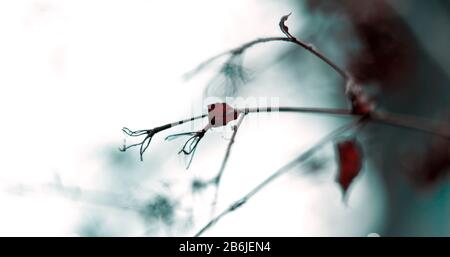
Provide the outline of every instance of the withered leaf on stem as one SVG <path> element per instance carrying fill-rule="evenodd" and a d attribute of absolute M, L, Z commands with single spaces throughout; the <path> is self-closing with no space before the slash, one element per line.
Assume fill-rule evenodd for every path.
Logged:
<path fill-rule="evenodd" d="M 279 25 L 282 32 L 289 38 L 293 38 L 293 36 L 289 33 L 289 29 L 285 24 L 285 23 L 288 19 L 291 14 L 290 12 L 289 14 L 282 16 L 282 18 L 280 20 Z"/>

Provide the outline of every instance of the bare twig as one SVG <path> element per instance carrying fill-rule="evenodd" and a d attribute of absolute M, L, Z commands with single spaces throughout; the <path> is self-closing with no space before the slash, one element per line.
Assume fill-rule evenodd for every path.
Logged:
<path fill-rule="evenodd" d="M 380 112 L 372 113 L 371 116 L 372 121 L 392 126 L 401 127 L 420 131 L 437 135 L 446 138 L 450 138 L 450 124 L 446 122 L 434 122 L 427 119 L 412 116 L 390 113 Z"/>
<path fill-rule="evenodd" d="M 160 132 L 179 125 L 209 116 L 206 114 L 202 114 L 204 115 L 195 116 L 191 118 L 186 119 L 170 123 L 151 129 L 133 131 L 125 127 L 122 130 L 125 134 L 131 137 L 136 137 L 145 136 L 143 140 L 139 143 L 133 144 L 127 146 L 125 141 L 123 146 L 118 150 L 124 152 L 130 148 L 137 146 L 140 146 L 140 160 L 143 161 L 143 153 L 145 152 L 149 145 L 153 136 Z"/>
<path fill-rule="evenodd" d="M 255 45 L 268 42 L 279 41 L 287 41 L 285 37 L 269 37 L 265 38 L 261 38 L 250 41 L 238 47 L 225 51 L 210 58 L 199 64 L 197 67 L 183 75 L 184 79 L 188 80 L 213 62 L 222 57 L 230 54 L 231 55 L 237 55 L 241 54 L 246 50 L 251 47 Z"/>
<path fill-rule="evenodd" d="M 250 41 L 240 46 L 227 51 L 221 53 L 208 59 L 200 64 L 194 69 L 191 71 L 187 72 L 184 76 L 185 79 L 190 79 L 194 75 L 202 70 L 207 66 L 219 58 L 229 54 L 234 55 L 241 54 L 245 51 L 253 46 L 263 43 L 272 42 L 290 42 L 302 47 L 316 56 L 327 64 L 331 67 L 342 77 L 346 80 L 350 79 L 348 75 L 345 71 L 319 51 L 310 44 L 306 43 L 301 40 L 294 37 L 267 37 L 265 38 L 261 38 Z"/>
<path fill-rule="evenodd" d="M 309 158 L 318 150 L 324 145 L 338 136 L 343 133 L 351 129 L 359 126 L 363 124 L 369 120 L 365 117 L 362 117 L 356 121 L 350 123 L 338 128 L 325 136 L 310 148 L 294 159 L 283 166 L 259 184 L 251 190 L 245 195 L 236 201 L 223 211 L 211 220 L 193 236 L 197 237 L 201 235 L 215 224 L 222 218 L 226 215 L 234 211 L 242 206 L 251 198 L 257 193 L 277 178 L 284 174 L 291 169 Z"/>
<path fill-rule="evenodd" d="M 313 54 L 327 64 L 332 68 L 343 78 L 347 81 L 351 79 L 349 75 L 345 70 L 341 68 L 334 62 L 327 57 L 321 52 L 315 48 L 312 44 L 307 43 L 293 36 L 287 32 L 287 28 L 284 24 L 289 16 L 290 15 L 283 16 L 280 21 L 280 28 L 282 32 L 287 36 L 285 37 L 269 37 L 256 39 L 248 42 L 240 46 L 221 53 L 214 56 L 199 64 L 196 68 L 191 71 L 186 73 L 184 76 L 185 79 L 190 79 L 194 75 L 216 60 L 226 55 L 239 55 L 248 49 L 255 45 L 263 43 L 272 42 L 279 42 L 284 41 L 293 43 L 303 48 Z"/>
<path fill-rule="evenodd" d="M 400 127 L 425 132 L 446 138 L 450 138 L 450 124 L 447 122 L 436 122 L 426 119 L 407 115 L 384 112 L 379 112 L 373 111 L 366 115 L 370 116 L 370 121 L 396 127 Z M 361 114 L 357 114 L 350 110 L 346 109 L 316 108 L 292 107 L 280 107 L 276 108 L 270 107 L 258 107 L 254 108 L 250 108 L 238 109 L 238 111 L 250 113 L 267 112 L 291 112 L 298 113 L 321 114 L 348 116 L 353 116 L 360 117 L 365 115 Z"/>
<path fill-rule="evenodd" d="M 412 116 L 382 112 L 377 112 L 373 111 L 368 114 L 370 117 L 370 121 L 387 125 L 406 128 L 433 134 L 439 136 L 446 138 L 450 138 L 450 124 L 442 122 L 437 123 L 429 120 Z M 361 117 L 366 115 L 355 113 L 351 110 L 345 109 L 321 108 L 294 107 L 255 107 L 251 108 L 247 108 L 237 109 L 238 112 L 247 114 L 263 112 L 288 112 L 299 113 L 318 114 Z M 127 128 L 123 128 L 124 133 L 131 137 L 136 137 L 145 136 L 143 140 L 139 143 L 126 146 L 125 144 L 119 150 L 123 151 L 136 146 L 140 146 L 140 155 L 141 161 L 143 160 L 142 156 L 148 147 L 153 136 L 158 133 L 172 127 L 203 118 L 208 116 L 208 114 L 201 115 L 171 123 L 151 129 L 132 131 Z"/>
<path fill-rule="evenodd" d="M 214 215 L 215 211 L 215 208 L 217 203 L 219 190 L 220 185 L 222 176 L 223 174 L 230 155 L 231 149 L 235 141 L 235 138 L 239 128 L 243 121 L 247 113 L 248 112 L 242 112 L 235 126 L 233 126 L 233 132 L 229 142 L 222 162 L 218 173 L 216 177 L 214 178 L 213 183 L 215 184 L 216 188 L 215 187 L 215 192 L 212 204 L 211 214 Z"/>
<path fill-rule="evenodd" d="M 345 109 L 324 108 L 306 107 L 273 107 L 267 106 L 269 107 L 258 107 L 238 109 L 239 112 L 252 113 L 275 112 L 286 112 L 303 113 L 318 114 L 335 115 L 354 116 L 354 115 L 351 110 Z"/>

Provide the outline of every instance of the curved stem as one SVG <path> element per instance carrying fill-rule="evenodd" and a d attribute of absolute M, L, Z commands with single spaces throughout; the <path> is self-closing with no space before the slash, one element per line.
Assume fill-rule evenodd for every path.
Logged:
<path fill-rule="evenodd" d="M 302 47 L 310 52 L 326 63 L 331 67 L 342 77 L 346 80 L 346 81 L 350 79 L 349 75 L 345 71 L 344 69 L 340 68 L 337 64 L 332 61 L 319 51 L 314 48 L 311 44 L 308 44 L 294 37 L 292 38 L 287 38 L 289 39 L 288 41 L 292 42 Z"/>
<path fill-rule="evenodd" d="M 346 80 L 346 81 L 350 79 L 347 73 L 335 63 L 328 58 L 322 53 L 316 49 L 310 44 L 304 42 L 294 37 L 290 38 L 286 37 L 268 37 L 264 38 L 261 38 L 250 41 L 240 46 L 216 55 L 199 64 L 196 68 L 189 72 L 183 76 L 187 79 L 217 59 L 223 56 L 230 54 L 240 54 L 249 48 L 255 45 L 268 42 L 279 42 L 284 41 L 293 43 L 303 48 L 316 56 L 336 71 L 340 76 Z"/>

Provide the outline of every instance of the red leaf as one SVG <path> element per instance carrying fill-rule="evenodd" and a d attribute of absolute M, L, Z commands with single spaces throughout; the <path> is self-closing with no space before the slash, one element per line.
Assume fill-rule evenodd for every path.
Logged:
<path fill-rule="evenodd" d="M 339 172 L 338 174 L 337 181 L 342 188 L 344 196 L 345 197 L 347 191 L 355 177 L 358 175 L 362 167 L 362 161 L 363 157 L 361 149 L 355 138 L 350 140 L 342 141 L 337 144 Z"/>
<path fill-rule="evenodd" d="M 214 103 L 216 104 L 212 104 L 208 105 L 208 112 L 209 124 L 213 127 L 219 127 L 224 126 L 229 122 L 233 120 L 236 120 L 239 114 L 237 110 L 233 108 L 229 105 L 225 103 Z"/>

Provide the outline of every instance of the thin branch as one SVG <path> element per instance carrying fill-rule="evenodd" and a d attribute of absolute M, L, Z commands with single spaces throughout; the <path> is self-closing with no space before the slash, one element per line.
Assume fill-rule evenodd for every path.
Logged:
<path fill-rule="evenodd" d="M 294 37 L 268 37 L 264 38 L 260 38 L 246 43 L 240 46 L 227 51 L 221 53 L 208 59 L 200 64 L 194 69 L 184 75 L 184 79 L 190 79 L 194 75 L 219 58 L 229 54 L 234 55 L 241 54 L 249 48 L 258 44 L 270 42 L 290 42 L 295 44 L 303 48 L 316 56 L 327 64 L 331 67 L 342 77 L 346 80 L 346 81 L 350 79 L 349 76 L 345 71 L 319 51 L 310 44 L 307 43 Z"/>
<path fill-rule="evenodd" d="M 248 113 L 253 113 L 276 112 L 287 112 L 302 113 L 319 114 L 340 115 L 344 115 L 353 116 L 356 114 L 353 114 L 351 110 L 347 109 L 322 108 L 306 107 L 273 107 L 267 106 L 269 107 L 258 107 L 246 108 L 238 109 L 239 112 Z"/>
<path fill-rule="evenodd" d="M 377 112 L 373 111 L 368 114 L 370 117 L 370 121 L 388 125 L 416 130 L 432 134 L 446 138 L 450 138 L 450 124 L 441 122 L 437 124 L 427 119 L 419 118 L 411 116 L 384 112 Z M 346 109 L 320 108 L 289 107 L 254 107 L 248 108 L 237 109 L 238 112 L 248 114 L 253 113 L 286 112 L 300 113 L 319 114 L 333 115 L 355 117 L 361 117 L 367 115 L 355 113 L 353 111 Z M 201 115 L 171 123 L 148 130 L 142 130 L 132 131 L 127 128 L 123 128 L 123 132 L 129 136 L 136 137 L 145 136 L 141 142 L 127 146 L 125 144 L 119 150 L 123 151 L 136 146 L 140 146 L 140 155 L 141 161 L 143 160 L 142 156 L 149 146 L 151 140 L 154 135 L 169 128 L 209 116 L 206 114 Z"/>
<path fill-rule="evenodd" d="M 230 155 L 231 149 L 235 141 L 235 138 L 239 128 L 241 125 L 247 113 L 246 112 L 242 112 L 235 126 L 233 126 L 233 132 L 229 142 L 223 159 L 218 173 L 216 177 L 214 178 L 213 182 L 216 186 L 215 191 L 214 198 L 213 198 L 211 214 L 214 215 L 215 212 L 215 208 L 217 204 L 219 189 L 221 181 L 222 176 L 223 174 Z"/>
<path fill-rule="evenodd" d="M 198 119 L 201 119 L 208 116 L 207 114 L 202 114 L 204 115 L 195 116 L 191 118 L 186 119 L 170 123 L 151 129 L 143 130 L 139 130 L 133 131 L 128 128 L 124 127 L 122 130 L 125 134 L 131 137 L 136 137 L 145 136 L 141 142 L 130 145 L 127 146 L 125 140 L 123 146 L 119 150 L 123 152 L 133 147 L 140 146 L 140 160 L 143 161 L 143 155 L 149 146 L 151 140 L 154 135 L 160 132 L 168 129 L 185 123 L 194 121 Z"/>
<path fill-rule="evenodd" d="M 344 69 L 340 68 L 337 64 L 332 61 L 319 51 L 311 44 L 306 43 L 294 37 L 289 39 L 289 41 L 294 43 L 304 48 L 319 58 L 326 63 L 336 71 L 340 76 L 346 80 L 346 81 L 350 79 L 349 75 L 345 71 Z"/>
<path fill-rule="evenodd" d="M 446 138 L 450 138 L 450 124 L 446 122 L 434 122 L 427 119 L 420 118 L 411 116 L 391 113 L 380 113 L 372 113 L 371 116 L 372 121 L 392 126 L 401 127 L 416 130 L 433 134 Z"/>
<path fill-rule="evenodd" d="M 183 75 L 184 79 L 188 80 L 189 79 L 209 65 L 216 60 L 222 57 L 230 54 L 233 55 L 237 55 L 242 53 L 249 48 L 255 45 L 268 42 L 279 41 L 287 41 L 285 37 L 269 37 L 265 38 L 261 38 L 250 41 L 238 47 L 225 51 L 214 56 L 204 61 L 197 66 L 197 67 Z"/>
<path fill-rule="evenodd" d="M 214 218 L 212 219 L 193 236 L 197 237 L 201 235 L 215 224 L 222 218 L 226 215 L 236 210 L 242 206 L 251 198 L 276 179 L 299 164 L 305 161 L 312 156 L 315 152 L 321 148 L 327 143 L 335 138 L 341 134 L 353 128 L 358 127 L 368 121 L 367 117 L 363 117 L 355 121 L 338 128 L 325 136 L 310 148 L 294 159 L 287 163 L 251 190 L 245 195 L 236 201 Z"/>
<path fill-rule="evenodd" d="M 424 132 L 447 138 L 450 138 L 450 124 L 445 122 L 434 122 L 428 119 L 405 115 L 385 112 L 377 112 L 373 111 L 368 114 L 370 117 L 370 121 L 392 126 L 406 128 Z M 320 114 L 324 114 L 346 116 L 352 116 L 361 117 L 366 115 L 353 113 L 351 110 L 345 109 L 319 108 L 289 107 L 256 107 L 254 108 L 250 108 L 238 109 L 238 111 L 250 113 L 271 112 L 290 112 L 299 113 Z"/>

